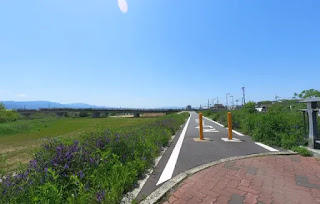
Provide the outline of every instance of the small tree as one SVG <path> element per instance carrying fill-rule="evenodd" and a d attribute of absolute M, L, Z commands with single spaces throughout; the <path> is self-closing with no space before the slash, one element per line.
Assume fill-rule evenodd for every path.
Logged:
<path fill-rule="evenodd" d="M 294 93 L 295 98 L 296 97 L 303 98 L 316 97 L 320 97 L 320 91 L 318 90 L 312 89 L 308 89 L 310 90 L 305 90 L 300 93 L 301 94 Z"/>
<path fill-rule="evenodd" d="M 247 103 L 243 106 L 244 113 L 245 112 L 251 114 L 256 112 L 258 110 L 255 109 L 256 103 L 251 101 Z"/>

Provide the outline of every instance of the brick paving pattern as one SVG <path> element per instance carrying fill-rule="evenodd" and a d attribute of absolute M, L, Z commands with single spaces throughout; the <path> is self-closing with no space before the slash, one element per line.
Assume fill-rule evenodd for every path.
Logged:
<path fill-rule="evenodd" d="M 167 201 L 162 202 L 163 204 L 198 203 L 202 203 L 209 204 L 213 203 L 224 204 L 237 204 L 241 203 L 252 204 L 256 203 L 261 204 L 313 204 L 320 203 L 320 160 L 312 157 L 302 157 L 295 154 L 290 156 L 278 156 L 258 157 L 228 162 L 217 165 L 201 171 L 189 177 L 181 183 L 177 189 L 172 192 Z"/>

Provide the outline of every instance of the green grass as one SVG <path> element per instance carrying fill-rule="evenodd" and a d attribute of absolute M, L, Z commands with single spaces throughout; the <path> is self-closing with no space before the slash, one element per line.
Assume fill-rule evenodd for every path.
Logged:
<path fill-rule="evenodd" d="M 312 156 L 312 154 L 307 148 L 300 146 L 296 146 L 292 148 L 293 151 L 298 153 L 299 155 L 308 157 Z"/>
<path fill-rule="evenodd" d="M 101 129 L 116 128 L 126 127 L 140 124 L 144 124 L 152 122 L 156 120 L 156 118 L 63 118 L 47 117 L 47 118 L 28 120 L 21 120 L 14 122 L 0 124 L 0 160 L 7 161 L 0 163 L 0 170 L 11 171 L 20 165 L 20 163 L 25 164 L 31 159 L 35 150 L 45 141 L 50 138 L 75 138 L 80 135 L 85 133 Z"/>

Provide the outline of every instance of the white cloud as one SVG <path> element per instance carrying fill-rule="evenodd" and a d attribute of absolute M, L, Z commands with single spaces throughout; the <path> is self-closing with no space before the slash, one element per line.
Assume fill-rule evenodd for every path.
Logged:
<path fill-rule="evenodd" d="M 21 93 L 19 94 L 17 94 L 16 97 L 22 98 L 26 98 L 27 96 L 27 94 Z"/>
<path fill-rule="evenodd" d="M 128 9 L 128 5 L 126 1 L 127 0 L 118 0 L 118 5 L 120 9 L 123 13 L 127 13 Z"/>

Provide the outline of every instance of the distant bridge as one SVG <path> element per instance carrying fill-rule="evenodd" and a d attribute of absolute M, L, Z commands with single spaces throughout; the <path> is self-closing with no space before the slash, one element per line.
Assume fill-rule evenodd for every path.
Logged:
<path fill-rule="evenodd" d="M 97 118 L 101 117 L 101 114 L 106 114 L 104 115 L 113 114 L 133 114 L 135 118 L 136 117 L 140 117 L 140 114 L 147 113 L 163 113 L 167 114 L 179 112 L 185 110 L 183 109 L 148 109 L 126 108 L 86 108 L 82 109 L 64 108 L 52 108 L 48 109 L 19 109 L 16 111 L 20 113 L 20 114 L 28 117 L 29 116 L 38 113 L 50 114 L 55 114 L 58 116 L 62 117 L 66 115 L 68 113 L 92 113 L 92 118 Z"/>

